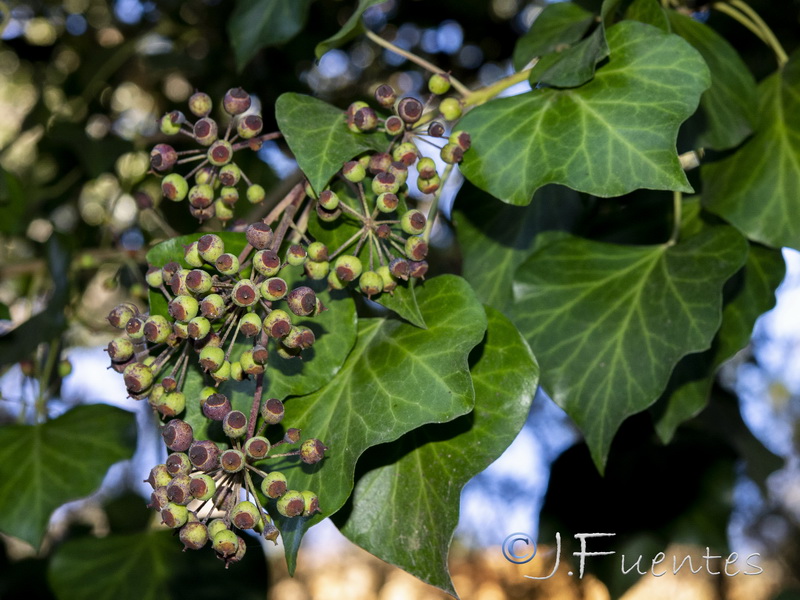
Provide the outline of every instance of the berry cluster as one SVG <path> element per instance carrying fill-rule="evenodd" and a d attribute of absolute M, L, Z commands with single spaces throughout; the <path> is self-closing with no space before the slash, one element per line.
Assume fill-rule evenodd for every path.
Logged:
<path fill-rule="evenodd" d="M 427 194 L 437 194 L 443 182 L 434 160 L 421 154 L 416 142 L 434 143 L 427 138 L 441 138 L 447 129 L 439 120 L 426 125 L 425 105 L 417 98 L 407 97 L 398 101 L 396 92 L 388 85 L 381 85 L 375 92 L 376 101 L 384 108 L 393 107 L 394 114 L 382 120 L 366 102 L 356 102 L 350 105 L 346 113 L 347 126 L 354 132 L 382 131 L 393 136 L 386 152 L 366 154 L 344 164 L 336 181 L 317 196 L 308 185 L 305 192 L 317 200 L 316 216 L 325 223 L 335 222 L 342 217 L 357 229 L 341 246 L 329 254 L 313 243 L 309 248 L 309 261 L 306 265 L 307 274 L 316 280 L 326 277 L 331 288 L 340 289 L 357 279 L 361 291 L 369 297 L 384 292 L 393 293 L 399 279 L 420 278 L 427 273 L 428 233 L 426 216 L 418 210 L 406 208 L 408 192 L 407 180 L 410 167 L 416 166 L 418 190 Z M 440 149 L 440 156 L 449 166 L 460 162 L 470 145 L 470 136 L 464 131 L 455 131 Z M 460 103 L 454 98 L 445 98 L 439 105 L 439 114 L 448 121 L 461 115 Z M 450 88 L 445 75 L 434 75 L 429 84 L 430 89 L 442 94 Z M 352 253 L 344 254 L 352 246 Z"/>
<path fill-rule="evenodd" d="M 165 465 L 155 466 L 148 480 L 154 488 L 151 504 L 169 527 L 181 528 L 181 538 L 186 547 L 197 548 L 211 540 L 215 550 L 228 562 L 239 559 L 243 546 L 229 528 L 258 529 L 270 540 L 279 535 L 258 499 L 252 473 L 262 477 L 260 492 L 276 501 L 276 511 L 287 517 L 312 515 L 319 510 L 314 492 L 287 491 L 286 477 L 277 471 L 265 472 L 257 468 L 257 462 L 279 457 L 296 456 L 309 465 L 322 460 L 326 447 L 317 439 L 304 440 L 299 449 L 278 454 L 270 453 L 277 446 L 301 442 L 299 429 L 288 429 L 283 439 L 273 444 L 263 435 L 267 426 L 281 423 L 284 405 L 276 398 L 261 403 L 264 373 L 271 339 L 280 358 L 295 358 L 316 342 L 311 329 L 293 323 L 293 317 L 312 317 L 326 309 L 311 288 L 302 285 L 290 290 L 287 280 L 306 262 L 307 250 L 300 244 L 289 245 L 283 261 L 278 255 L 286 228 L 274 231 L 262 221 L 249 226 L 245 232 L 247 244 L 239 256 L 225 251 L 225 243 L 217 234 L 207 234 L 185 247 L 184 262 L 194 268 L 186 269 L 176 262 L 149 269 L 145 277 L 149 285 L 166 296 L 169 316 L 141 314 L 135 306 L 126 303 L 113 308 L 107 319 L 112 326 L 125 330 L 126 336 L 113 339 L 107 349 L 113 368 L 122 373 L 128 393 L 137 400 L 147 398 L 153 409 L 168 421 L 161 432 L 171 453 Z M 199 398 L 187 400 L 183 390 L 191 355 L 195 357 L 204 372 L 209 373 L 216 387 L 224 381 L 256 377 L 256 387 L 249 416 L 232 408 L 230 399 L 212 387 L 204 388 Z M 186 409 L 188 400 L 198 402 L 203 417 L 219 423 L 228 443 L 224 449 L 211 440 L 195 440 L 191 424 L 178 418 Z M 220 525 L 207 524 L 215 509 L 225 511 Z M 242 489 L 252 500 L 241 500 Z M 286 311 L 275 306 L 282 301 Z M 244 347 L 235 343 L 244 337 Z"/>
<path fill-rule="evenodd" d="M 150 153 L 151 167 L 155 172 L 164 173 L 172 170 L 175 165 L 197 162 L 193 169 L 185 175 L 170 172 L 162 179 L 161 186 L 163 196 L 173 201 L 178 202 L 188 198 L 191 214 L 202 222 L 214 216 L 225 222 L 233 217 L 233 208 L 239 199 L 238 183 L 243 180 L 247 186 L 246 193 L 247 200 L 254 204 L 260 203 L 266 197 L 263 186 L 253 183 L 233 160 L 235 151 L 245 148 L 258 151 L 264 141 L 278 137 L 279 133 L 261 134 L 263 123 L 261 116 L 247 113 L 251 106 L 251 96 L 240 88 L 230 90 L 225 94 L 222 105 L 230 119 L 221 138 L 219 124 L 211 117 L 212 101 L 206 93 L 197 92 L 189 98 L 189 111 L 199 119 L 192 124 L 181 111 L 173 111 L 163 116 L 159 122 L 161 131 L 166 135 L 184 134 L 203 147 L 178 152 L 171 145 L 162 143 L 155 146 Z M 189 180 L 194 176 L 194 185 L 190 186 Z"/>

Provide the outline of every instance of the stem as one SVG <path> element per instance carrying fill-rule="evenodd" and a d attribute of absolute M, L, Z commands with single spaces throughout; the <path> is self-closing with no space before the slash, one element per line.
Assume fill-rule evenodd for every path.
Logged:
<path fill-rule="evenodd" d="M 355 233 L 336 250 L 332 253 L 329 254 L 328 260 L 330 261 L 334 258 L 340 253 L 352 244 L 356 239 L 362 235 L 363 229 L 360 229 Z"/>
<path fill-rule="evenodd" d="M 377 44 L 401 56 L 433 73 L 444 75 L 448 75 L 451 84 L 461 95 L 466 97 L 470 95 L 470 90 L 459 81 L 437 66 L 414 54 L 399 47 L 384 39 L 368 29 L 365 32 L 368 38 Z"/>
<path fill-rule="evenodd" d="M 441 195 L 447 181 L 453 169 L 453 164 L 448 164 L 443 173 L 440 184 L 434 195 L 428 214 L 425 229 L 423 233 L 423 239 L 427 244 L 429 241 L 434 222 L 438 212 L 438 206 Z"/>
<path fill-rule="evenodd" d="M 233 144 L 232 145 L 232 149 L 234 152 L 240 149 L 249 147 L 251 143 L 256 142 L 256 143 L 261 142 L 267 141 L 275 139 L 282 137 L 282 133 L 278 131 L 259 136 Z"/>
<path fill-rule="evenodd" d="M 477 106 L 484 103 L 493 98 L 506 89 L 520 82 L 527 80 L 533 67 L 528 68 L 505 77 L 490 85 L 469 93 L 464 100 L 464 107 L 470 107 Z"/>
<path fill-rule="evenodd" d="M 252 438 L 255 430 L 255 426 L 260 409 L 262 393 L 263 393 L 263 385 L 264 375 L 263 372 L 256 375 L 256 389 L 255 389 L 253 402 L 251 408 L 246 439 Z"/>
<path fill-rule="evenodd" d="M 682 193 L 676 190 L 673 194 L 674 218 L 673 229 L 670 238 L 667 243 L 667 245 L 673 245 L 677 243 L 680 235 L 680 230 L 682 214 Z"/>
<path fill-rule="evenodd" d="M 788 62 L 788 57 L 784 49 L 770 28 L 756 12 L 751 7 L 741 0 L 728 0 L 728 2 L 715 2 L 711 7 L 725 14 L 726 14 L 747 28 L 773 50 L 780 68 Z"/>

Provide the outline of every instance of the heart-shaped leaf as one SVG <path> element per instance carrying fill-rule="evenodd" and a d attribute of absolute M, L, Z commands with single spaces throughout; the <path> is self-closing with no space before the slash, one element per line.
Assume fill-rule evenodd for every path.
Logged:
<path fill-rule="evenodd" d="M 542 367 L 542 383 L 555 402 L 562 406 L 584 433 L 596 466 L 602 471 L 613 436 L 624 419 L 649 407 L 663 391 L 673 368 L 682 356 L 708 348 L 721 322 L 722 287 L 727 279 L 743 265 L 747 255 L 747 243 L 733 228 L 717 225 L 674 245 L 626 246 L 595 242 L 561 234 L 554 243 L 542 246 L 519 268 L 515 277 L 515 322 L 530 343 Z"/>
<path fill-rule="evenodd" d="M 130 459 L 135 449 L 135 419 L 133 414 L 111 406 L 96 404 L 77 406 L 59 417 L 39 425 L 8 425 L 0 429 L 0 530 L 30 543 L 38 549 L 46 530 L 49 518 L 53 511 L 66 502 L 87 496 L 101 484 L 110 466 L 121 460 Z"/>
<path fill-rule="evenodd" d="M 315 54 L 318 60 L 327 52 L 332 49 L 337 48 L 343 45 L 363 31 L 363 25 L 361 18 L 364 12 L 370 7 L 384 2 L 386 0 L 359 0 L 359 4 L 340 30 L 336 34 L 317 44 L 315 50 Z"/>
<path fill-rule="evenodd" d="M 599 69 L 593 80 L 580 88 L 565 90 L 539 89 L 514 97 L 496 99 L 474 109 L 463 118 L 458 127 L 472 134 L 472 147 L 464 156 L 462 172 L 474 184 L 510 204 L 527 205 L 537 189 L 548 183 L 560 183 L 574 189 L 605 197 L 624 194 L 638 188 L 692 191 L 678 160 L 675 147 L 678 126 L 696 110 L 700 95 L 709 85 L 709 73 L 701 56 L 682 39 L 642 23 L 624 21 L 606 30 L 611 52 L 609 63 Z"/>
<path fill-rule="evenodd" d="M 755 134 L 743 147 L 727 158 L 702 168 L 704 206 L 738 228 L 752 240 L 774 247 L 789 246 L 800 250 L 800 196 L 797 192 L 800 187 L 800 52 L 795 52 L 782 70 L 761 81 L 758 89 L 759 97 L 758 117 Z"/>
<path fill-rule="evenodd" d="M 381 133 L 365 134 L 352 132 L 347 128 L 343 111 L 316 98 L 294 93 L 283 93 L 276 102 L 276 117 L 278 125 L 295 157 L 300 168 L 308 179 L 313 189 L 318 193 L 322 191 L 336 172 L 340 170 L 345 162 L 366 151 L 385 151 L 389 145 L 387 137 Z"/>
<path fill-rule="evenodd" d="M 475 406 L 472 412 L 448 423 L 427 425 L 410 432 L 395 442 L 373 448 L 359 461 L 359 468 L 371 469 L 358 481 L 353 493 L 352 511 L 334 516 L 346 519 L 340 529 L 350 540 L 384 560 L 455 596 L 447 565 L 448 553 L 453 533 L 458 521 L 461 489 L 474 476 L 483 470 L 507 448 L 524 424 L 538 382 L 538 366 L 526 342 L 510 321 L 494 309 L 487 307 L 488 326 L 485 341 L 473 351 L 471 373 L 475 391 Z"/>
<path fill-rule="evenodd" d="M 529 31 L 518 40 L 515 47 L 513 57 L 513 62 L 515 70 L 522 70 L 533 58 L 564 49 L 580 40 L 594 21 L 594 14 L 571 2 L 560 2 L 547 5 L 533 22 Z"/>
<path fill-rule="evenodd" d="M 316 491 L 323 514 L 311 519 L 278 519 L 290 571 L 294 570 L 297 552 L 303 534 L 310 525 L 340 509 L 352 491 L 356 461 L 368 447 L 394 440 L 423 424 L 447 422 L 473 409 L 474 392 L 468 364 L 468 353 L 482 340 L 486 327 L 486 315 L 467 282 L 458 277 L 445 275 L 430 279 L 417 289 L 417 300 L 428 329 L 421 329 L 395 318 L 360 319 L 356 344 L 339 374 L 325 387 L 311 395 L 291 399 L 286 404 L 285 422 L 302 429 L 306 435 L 320 439 L 329 448 L 324 461 L 315 465 L 291 466 L 284 469 L 291 489 Z"/>

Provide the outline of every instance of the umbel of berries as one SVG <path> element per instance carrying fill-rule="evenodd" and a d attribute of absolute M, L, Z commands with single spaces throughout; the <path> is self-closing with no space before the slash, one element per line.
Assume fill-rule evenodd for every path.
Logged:
<path fill-rule="evenodd" d="M 180 136 L 178 143 L 158 143 L 151 152 L 151 166 L 154 172 L 163 175 L 161 186 L 163 197 L 175 202 L 187 201 L 192 215 L 203 221 L 215 216 L 224 222 L 233 217 L 233 210 L 242 195 L 249 203 L 258 204 L 266 197 L 263 186 L 251 181 L 236 162 L 235 154 L 242 149 L 258 150 L 264 141 L 278 137 L 279 133 L 262 134 L 263 121 L 261 116 L 251 111 L 252 97 L 241 88 L 232 88 L 226 93 L 221 102 L 222 114 L 226 120 L 220 123 L 212 116 L 214 106 L 211 98 L 205 93 L 197 92 L 190 97 L 188 106 L 191 117 L 177 110 L 165 114 L 159 121 L 161 133 L 167 136 Z M 198 147 L 177 151 L 175 146 L 184 141 L 193 141 Z"/>

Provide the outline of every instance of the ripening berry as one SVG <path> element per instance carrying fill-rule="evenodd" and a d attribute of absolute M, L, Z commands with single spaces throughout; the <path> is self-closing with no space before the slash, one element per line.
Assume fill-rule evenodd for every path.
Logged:
<path fill-rule="evenodd" d="M 415 98 L 411 97 L 406 97 L 399 102 L 396 109 L 398 115 L 405 123 L 414 124 L 422 117 L 423 110 L 423 106 L 421 102 Z"/>
<path fill-rule="evenodd" d="M 394 161 L 401 162 L 407 166 L 411 166 L 418 159 L 418 152 L 416 146 L 410 142 L 404 142 L 395 147 L 392 154 Z"/>
<path fill-rule="evenodd" d="M 185 283 L 188 272 L 182 269 L 174 274 L 171 280 L 170 284 L 170 288 L 173 294 L 178 295 L 188 295 L 189 291 Z"/>
<path fill-rule="evenodd" d="M 359 161 L 347 161 L 342 168 L 342 175 L 349 181 L 356 183 L 363 181 L 366 176 L 366 169 Z"/>
<path fill-rule="evenodd" d="M 225 304 L 223 298 L 217 294 L 208 294 L 200 303 L 200 311 L 203 316 L 211 320 L 217 319 L 225 313 Z"/>
<path fill-rule="evenodd" d="M 212 101 L 208 94 L 201 92 L 196 92 L 188 99 L 189 110 L 196 116 L 203 117 L 209 114 L 212 109 Z"/>
<path fill-rule="evenodd" d="M 155 488 L 151 494 L 150 501 L 146 506 L 148 508 L 153 509 L 159 512 L 168 505 L 169 501 L 166 494 L 166 486 Z"/>
<path fill-rule="evenodd" d="M 185 452 L 190 446 L 193 441 L 193 430 L 191 424 L 179 419 L 173 419 L 166 424 L 162 430 L 162 437 L 167 447 L 174 452 Z"/>
<path fill-rule="evenodd" d="M 219 256 L 224 253 L 224 243 L 220 237 L 214 234 L 205 234 L 198 240 L 197 245 L 198 253 L 203 260 L 209 263 L 214 263 Z"/>
<path fill-rule="evenodd" d="M 188 475 L 192 469 L 192 465 L 187 456 L 184 452 L 176 452 L 169 455 L 165 464 L 169 473 L 174 477 L 181 475 Z"/>
<path fill-rule="evenodd" d="M 186 118 L 181 111 L 173 111 L 166 114 L 159 120 L 160 131 L 166 135 L 175 135 L 180 132 L 181 124 L 186 123 Z"/>
<path fill-rule="evenodd" d="M 409 262 L 409 268 L 410 276 L 416 278 L 424 278 L 424 277 L 428 270 L 428 262 L 424 261 L 413 261 Z"/>
<path fill-rule="evenodd" d="M 209 471 L 217 467 L 219 463 L 219 459 L 220 451 L 217 445 L 213 442 L 209 440 L 194 441 L 189 449 L 188 454 L 190 460 L 195 467 L 202 471 Z"/>
<path fill-rule="evenodd" d="M 395 115 L 392 115 L 385 120 L 384 124 L 384 128 L 387 134 L 392 135 L 398 135 L 405 130 L 405 122 L 399 117 Z"/>
<path fill-rule="evenodd" d="M 319 197 L 318 201 L 320 206 L 326 210 L 333 211 L 337 209 L 339 205 L 340 200 L 336 193 L 331 190 L 327 189 L 322 191 Z"/>
<path fill-rule="evenodd" d="M 387 84 L 381 84 L 375 91 L 374 95 L 377 102 L 384 108 L 392 108 L 397 98 L 397 94 L 391 86 Z"/>
<path fill-rule="evenodd" d="M 448 74 L 442 73 L 436 73 L 431 76 L 428 81 L 428 88 L 430 92 L 436 95 L 441 95 L 446 93 L 450 88 L 450 78 Z"/>
<path fill-rule="evenodd" d="M 429 179 L 437 175 L 436 164 L 432 158 L 428 157 L 424 157 L 419 160 L 417 166 L 417 170 L 420 178 Z"/>
<path fill-rule="evenodd" d="M 435 192 L 439 189 L 441 183 L 441 179 L 437 174 L 432 177 L 427 179 L 420 177 L 417 180 L 417 186 L 420 191 L 425 194 L 431 194 Z"/>
<path fill-rule="evenodd" d="M 173 392 L 165 393 L 160 401 L 157 405 L 156 408 L 161 415 L 165 417 L 173 417 L 181 413 L 185 410 L 186 401 L 185 396 L 182 392 L 174 391 Z"/>
<path fill-rule="evenodd" d="M 171 285 L 172 279 L 175 275 L 183 270 L 179 263 L 172 261 L 165 264 L 162 268 L 162 279 L 167 286 Z"/>
<path fill-rule="evenodd" d="M 223 98 L 223 108 L 230 115 L 235 116 L 245 112 L 251 107 L 251 96 L 240 87 L 238 88 L 233 88 L 228 90 Z"/>
<path fill-rule="evenodd" d="M 261 490 L 268 498 L 280 498 L 287 491 L 287 480 L 284 474 L 280 472 L 275 471 L 268 473 L 261 483 Z"/>
<path fill-rule="evenodd" d="M 263 119 L 257 115 L 249 115 L 239 119 L 237 125 L 237 131 L 242 139 L 251 139 L 260 134 L 263 128 Z"/>
<path fill-rule="evenodd" d="M 212 165 L 219 167 L 226 165 L 231 161 L 233 154 L 233 149 L 230 143 L 224 140 L 216 140 L 210 147 L 207 153 L 207 158 Z"/>
<path fill-rule="evenodd" d="M 291 244 L 287 250 L 286 259 L 287 263 L 292 266 L 301 266 L 305 263 L 307 256 L 306 248 L 299 244 Z"/>
<path fill-rule="evenodd" d="M 232 409 L 230 400 L 224 394 L 216 393 L 208 397 L 202 405 L 201 408 L 204 415 L 208 418 L 215 421 L 222 421 L 225 417 Z"/>
<path fill-rule="evenodd" d="M 324 458 L 324 453 L 327 449 L 322 442 L 316 439 L 308 439 L 301 444 L 300 453 L 300 457 L 303 462 L 307 464 L 314 464 L 320 461 Z"/>
<path fill-rule="evenodd" d="M 196 294 L 202 294 L 209 291 L 212 286 L 212 278 L 207 272 L 201 269 L 194 269 L 188 272 L 187 274 L 185 282 L 189 291 Z"/>
<path fill-rule="evenodd" d="M 456 144 L 465 152 L 471 147 L 471 136 L 467 132 L 462 130 L 459 130 L 452 133 L 451 134 L 448 139 L 449 142 Z"/>
<path fill-rule="evenodd" d="M 439 110 L 444 119 L 448 121 L 456 120 L 462 116 L 462 106 L 458 99 L 451 97 L 442 100 L 439 106 Z"/>
<path fill-rule="evenodd" d="M 291 349 L 306 349 L 312 346 L 315 341 L 315 337 L 313 333 L 309 328 L 297 326 L 292 328 L 289 334 L 284 338 L 282 342 L 285 347 Z"/>
<path fill-rule="evenodd" d="M 326 245 L 320 242 L 312 242 L 307 249 L 308 256 L 310 260 L 319 262 L 328 260 L 328 249 Z"/>
<path fill-rule="evenodd" d="M 330 263 L 327 261 L 320 261 L 320 262 L 308 260 L 305 265 L 305 271 L 308 277 L 314 280 L 321 280 L 327 278 L 330 268 Z"/>
<path fill-rule="evenodd" d="M 166 507 L 163 508 L 161 512 L 162 523 L 171 528 L 176 529 L 181 527 L 187 523 L 189 514 L 188 509 L 184 506 L 173 502 L 169 502 Z"/>
<path fill-rule="evenodd" d="M 187 475 L 179 475 L 174 477 L 167 486 L 167 496 L 170 502 L 181 505 L 187 505 L 192 499 L 189 489 L 191 478 Z"/>
<path fill-rule="evenodd" d="M 260 296 L 256 286 L 250 279 L 242 279 L 236 283 L 231 293 L 231 299 L 237 306 L 244 307 L 250 306 L 258 302 Z"/>
<path fill-rule="evenodd" d="M 386 223 L 382 223 L 376 228 L 375 233 L 379 239 L 387 239 L 391 237 L 392 231 L 390 225 Z"/>
<path fill-rule="evenodd" d="M 318 499 L 317 495 L 313 492 L 308 490 L 304 490 L 302 494 L 304 501 L 305 506 L 302 515 L 303 517 L 307 517 L 312 516 L 320 511 Z"/>
<path fill-rule="evenodd" d="M 231 364 L 229 360 L 225 360 L 219 368 L 211 373 L 212 377 L 217 384 L 227 381 L 231 378 Z"/>
<path fill-rule="evenodd" d="M 133 304 L 119 304 L 111 310 L 107 317 L 107 320 L 111 326 L 120 329 L 125 328 L 127 323 L 139 312 Z"/>
<path fill-rule="evenodd" d="M 214 519 L 207 525 L 210 540 L 220 532 L 229 529 L 228 525 L 223 518 L 218 518 Z"/>
<path fill-rule="evenodd" d="M 258 273 L 267 277 L 271 277 L 277 275 L 281 268 L 282 263 L 276 252 L 269 249 L 257 251 L 252 260 L 253 267 Z"/>
<path fill-rule="evenodd" d="M 130 364 L 124 369 L 123 374 L 124 382 L 129 393 L 137 394 L 143 392 L 152 385 L 154 377 L 150 368 L 142 363 L 136 362 Z"/>
<path fill-rule="evenodd" d="M 456 164 L 462 161 L 464 151 L 458 144 L 452 143 L 448 143 L 441 149 L 440 154 L 443 161 L 449 164 Z"/>
<path fill-rule="evenodd" d="M 261 512 L 252 502 L 245 500 L 237 503 L 231 510 L 228 515 L 231 522 L 234 526 L 240 529 L 253 529 L 261 520 Z"/>
<path fill-rule="evenodd" d="M 360 259 L 353 255 L 341 255 L 334 261 L 334 270 L 339 280 L 346 283 L 357 279 L 363 271 L 363 267 Z"/>
<path fill-rule="evenodd" d="M 219 463 L 223 470 L 229 473 L 235 473 L 240 471 L 244 468 L 245 462 L 245 457 L 241 451 L 233 449 L 223 451 L 219 458 Z"/>
<path fill-rule="evenodd" d="M 215 169 L 211 167 L 203 167 L 197 171 L 194 177 L 196 185 L 211 185 L 214 178 Z"/>
<path fill-rule="evenodd" d="M 199 308 L 199 303 L 194 297 L 187 295 L 178 295 L 168 304 L 168 311 L 171 317 L 178 321 L 186 323 L 192 319 L 197 315 Z M 147 329 L 144 334 L 147 335 Z"/>
<path fill-rule="evenodd" d="M 153 467 L 150 471 L 148 478 L 143 482 L 149 483 L 154 490 L 163 487 L 167 486 L 172 479 L 172 477 L 169 473 L 165 464 L 160 464 Z"/>
<path fill-rule="evenodd" d="M 269 336 L 276 339 L 283 339 L 291 330 L 292 325 L 290 315 L 284 311 L 279 309 L 274 309 L 264 318 L 263 325 L 263 331 Z"/>
<path fill-rule="evenodd" d="M 256 204 L 260 203 L 265 199 L 266 195 L 266 191 L 261 185 L 257 184 L 252 185 L 248 186 L 246 193 L 247 200 L 252 204 Z"/>
<path fill-rule="evenodd" d="M 305 509 L 305 502 L 301 492 L 293 490 L 289 490 L 279 499 L 276 505 L 277 510 L 282 516 L 291 518 L 301 515 Z"/>
<path fill-rule="evenodd" d="M 198 246 L 197 241 L 185 246 L 184 247 L 184 259 L 187 264 L 193 267 L 201 267 L 203 264 L 203 260 L 199 253 L 197 248 Z"/>
<path fill-rule="evenodd" d="M 227 206 L 234 206 L 238 202 L 239 198 L 239 193 L 236 187 L 230 186 L 226 186 L 221 188 L 220 192 L 219 200 Z M 217 206 L 215 202 L 215 211 L 217 210 Z"/>
<path fill-rule="evenodd" d="M 212 537 L 212 547 L 221 557 L 229 557 L 235 555 L 239 546 L 238 538 L 235 533 L 227 529 L 220 531 Z"/>
<path fill-rule="evenodd" d="M 202 145 L 209 146 L 215 142 L 218 138 L 218 127 L 216 121 L 208 117 L 205 117 L 200 119 L 195 123 L 193 131 L 197 142 Z"/>
<path fill-rule="evenodd" d="M 341 208 L 337 206 L 337 208 L 333 210 L 327 210 L 318 203 L 316 207 L 316 212 L 319 219 L 324 222 L 333 222 L 338 219 L 342 212 Z"/>
<path fill-rule="evenodd" d="M 216 491 L 216 484 L 213 478 L 204 473 L 199 473 L 191 476 L 191 479 L 189 487 L 190 493 L 193 497 L 199 500 L 204 501 L 211 499 Z"/>
<path fill-rule="evenodd" d="M 368 108 L 368 103 L 361 101 L 357 101 L 350 104 L 346 112 L 346 122 L 349 130 L 355 133 L 361 132 L 355 123 L 355 116 L 357 112 L 363 108 Z"/>
<path fill-rule="evenodd" d="M 167 171 L 174 166 L 178 159 L 177 153 L 173 147 L 167 144 L 158 144 L 151 150 L 150 157 L 150 163 L 153 169 L 160 172 Z"/>
<path fill-rule="evenodd" d="M 272 425 L 280 423 L 284 416 L 284 404 L 278 399 L 272 398 L 263 403 L 260 409 L 260 414 L 266 423 Z"/>
<path fill-rule="evenodd" d="M 405 247 L 406 254 L 412 261 L 422 261 L 427 255 L 428 249 L 428 245 L 424 239 L 420 236 L 411 236 L 406 240 Z"/>
<path fill-rule="evenodd" d="M 213 206 L 215 215 L 218 219 L 224 223 L 228 221 L 232 218 L 234 214 L 232 209 L 229 204 L 226 204 L 221 198 L 215 201 Z"/>
<path fill-rule="evenodd" d="M 243 373 L 250 375 L 257 375 L 263 373 L 265 369 L 263 366 L 255 362 L 252 350 L 245 350 L 240 356 L 239 361 Z"/>
<path fill-rule="evenodd" d="M 120 337 L 112 340 L 108 345 L 106 351 L 113 362 L 125 362 L 132 358 L 134 354 L 134 347 L 130 340 L 126 338 Z"/>
<path fill-rule="evenodd" d="M 278 301 L 284 298 L 287 294 L 288 288 L 286 281 L 279 277 L 273 277 L 267 279 L 260 284 L 259 290 L 262 297 L 271 302 Z"/>
<path fill-rule="evenodd" d="M 254 436 L 247 440 L 244 445 L 243 449 L 246 455 L 250 458 L 256 460 L 262 459 L 269 453 L 271 446 L 267 438 L 260 436 Z"/>
<path fill-rule="evenodd" d="M 183 176 L 177 173 L 172 173 L 163 178 L 161 184 L 162 195 L 168 199 L 177 202 L 181 201 L 186 198 L 189 188 L 188 182 L 186 180 Z"/>
<path fill-rule="evenodd" d="M 248 242 L 254 249 L 261 250 L 268 248 L 272 243 L 274 236 L 273 231 L 270 226 L 262 222 L 257 222 L 248 226 L 245 232 L 245 235 Z"/>
<path fill-rule="evenodd" d="M 261 332 L 263 323 L 259 315 L 254 312 L 248 313 L 242 316 L 239 321 L 239 330 L 247 337 L 252 337 Z"/>
<path fill-rule="evenodd" d="M 425 216 L 421 211 L 414 209 L 405 212 L 401 219 L 401 227 L 404 232 L 410 235 L 418 235 L 424 232 L 427 220 Z"/>
<path fill-rule="evenodd" d="M 372 131 L 377 127 L 378 121 L 377 115 L 373 109 L 367 106 L 359 109 L 354 115 L 353 122 L 358 131 L 365 132 Z"/>
<path fill-rule="evenodd" d="M 223 420 L 223 432 L 230 438 L 236 439 L 244 436 L 247 431 L 247 418 L 243 412 L 236 410 L 232 410 L 226 414 Z"/>
<path fill-rule="evenodd" d="M 443 136 L 445 132 L 446 128 L 442 123 L 437 121 L 434 121 L 429 124 L 428 131 L 428 135 L 439 138 Z"/>
<path fill-rule="evenodd" d="M 373 193 L 377 195 L 384 193 L 391 193 L 396 194 L 399 190 L 400 185 L 392 174 L 387 172 L 381 172 L 374 177 L 371 185 Z"/>
<path fill-rule="evenodd" d="M 301 286 L 291 291 L 287 298 L 287 303 L 290 310 L 297 316 L 307 316 L 312 314 L 316 307 L 316 296 L 313 290 L 306 286 Z"/>
<path fill-rule="evenodd" d="M 374 295 L 380 294 L 383 288 L 383 280 L 377 272 L 373 271 L 364 271 L 359 279 L 359 286 L 362 292 L 370 298 Z"/>
<path fill-rule="evenodd" d="M 383 213 L 389 213 L 395 211 L 399 203 L 399 199 L 395 193 L 386 192 L 379 195 L 376 201 L 376 206 L 379 211 Z"/>
<path fill-rule="evenodd" d="M 334 290 L 342 290 L 346 288 L 347 282 L 343 282 L 337 275 L 335 270 L 332 269 L 328 274 L 327 279 L 329 285 L 329 289 Z"/>
<path fill-rule="evenodd" d="M 236 164 L 230 163 L 222 167 L 219 171 L 218 177 L 220 182 L 223 186 L 230 187 L 237 185 L 241 177 L 241 170 Z"/>
<path fill-rule="evenodd" d="M 223 275 L 230 276 L 235 275 L 239 270 L 240 266 L 238 257 L 230 253 L 222 253 L 216 260 L 214 264 L 217 271 Z"/>
<path fill-rule="evenodd" d="M 195 521 L 193 522 L 188 522 L 180 529 L 179 538 L 186 548 L 197 550 L 201 549 L 208 542 L 208 535 L 206 526 L 200 522 Z"/>

